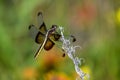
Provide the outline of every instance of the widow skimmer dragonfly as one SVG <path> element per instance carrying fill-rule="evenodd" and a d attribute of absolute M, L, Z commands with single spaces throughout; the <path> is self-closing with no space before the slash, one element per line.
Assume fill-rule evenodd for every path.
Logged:
<path fill-rule="evenodd" d="M 34 58 L 37 58 L 39 54 L 42 50 L 43 48 L 48 51 L 48 50 L 53 49 L 51 48 L 55 45 L 54 41 L 58 41 L 60 39 L 61 35 L 57 33 L 59 32 L 56 31 L 57 28 L 57 25 L 51 25 L 53 26 L 49 29 L 47 29 L 45 24 L 43 20 L 43 17 L 41 12 L 39 12 L 37 16 L 38 16 L 39 20 L 39 27 L 38 28 L 33 25 L 30 25 L 29 28 L 30 32 L 36 43 L 40 44 L 40 46 L 38 50 L 34 56 Z"/>

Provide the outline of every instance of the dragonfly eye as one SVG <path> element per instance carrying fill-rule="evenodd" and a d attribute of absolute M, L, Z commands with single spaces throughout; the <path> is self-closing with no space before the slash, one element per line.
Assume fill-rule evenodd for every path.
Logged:
<path fill-rule="evenodd" d="M 51 34 L 55 32 L 57 27 L 57 25 L 52 25 L 52 27 L 50 29 L 49 34 Z"/>

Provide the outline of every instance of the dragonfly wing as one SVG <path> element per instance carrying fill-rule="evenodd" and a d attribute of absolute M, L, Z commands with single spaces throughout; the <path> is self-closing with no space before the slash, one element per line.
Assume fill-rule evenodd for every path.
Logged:
<path fill-rule="evenodd" d="M 39 29 L 41 33 L 46 34 L 47 33 L 47 29 L 45 24 L 43 20 L 43 17 L 41 12 L 39 12 L 38 15 L 38 19 L 39 23 L 38 21 L 39 27 Z"/>
<path fill-rule="evenodd" d="M 36 36 L 39 32 L 39 31 L 34 25 L 30 25 L 29 28 L 29 33 L 31 37 L 35 40 Z"/>
<path fill-rule="evenodd" d="M 53 41 L 48 38 L 44 46 L 45 51 L 46 50 L 50 50 L 55 44 Z"/>
<path fill-rule="evenodd" d="M 35 40 L 36 43 L 41 44 L 42 44 L 45 38 L 45 35 L 40 32 L 34 25 L 30 25 L 29 28 L 31 37 Z"/>
<path fill-rule="evenodd" d="M 36 34 L 35 42 L 39 44 L 42 44 L 44 42 L 45 36 L 45 35 L 40 32 L 38 32 L 37 36 Z"/>
<path fill-rule="evenodd" d="M 54 41 L 58 41 L 60 39 L 61 35 L 57 33 L 52 34 L 50 35 L 50 39 Z"/>
<path fill-rule="evenodd" d="M 54 36 L 54 40 L 57 41 L 60 39 L 61 35 L 57 33 L 55 33 Z"/>
<path fill-rule="evenodd" d="M 34 58 L 37 58 L 38 54 L 39 55 L 43 48 L 48 51 L 49 50 L 56 44 L 48 38 L 46 41 L 41 44 L 38 50 L 34 56 Z"/>

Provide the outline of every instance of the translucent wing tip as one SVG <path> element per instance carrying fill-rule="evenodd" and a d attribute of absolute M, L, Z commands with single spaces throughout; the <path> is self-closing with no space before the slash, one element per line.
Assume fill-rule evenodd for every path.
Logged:
<path fill-rule="evenodd" d="M 72 39 L 73 37 L 72 42 L 73 42 L 77 41 L 76 40 L 75 36 L 71 35 Z"/>
<path fill-rule="evenodd" d="M 28 28 L 30 31 L 31 27 L 35 26 L 32 24 L 31 25 L 30 24 Z"/>
<path fill-rule="evenodd" d="M 38 12 L 38 16 L 43 14 L 42 13 L 42 12 Z"/>

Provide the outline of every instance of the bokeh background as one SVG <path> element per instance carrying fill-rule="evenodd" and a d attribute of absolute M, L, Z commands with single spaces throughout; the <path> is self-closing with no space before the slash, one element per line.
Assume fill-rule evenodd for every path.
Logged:
<path fill-rule="evenodd" d="M 77 50 L 76 55 L 85 59 L 84 63 L 80 66 L 84 72 L 89 74 L 90 76 L 90 80 L 120 80 L 120 0 L 29 0 L 31 1 L 25 0 L 0 0 L 0 80 L 75 80 L 77 76 L 76 72 L 75 72 L 73 63 L 67 56 L 63 58 L 62 55 L 62 51 L 60 50 L 60 46 L 56 46 L 51 50 L 47 53 L 44 49 L 37 60 L 33 59 L 34 54 L 38 48 L 39 45 L 36 44 L 33 39 L 29 36 L 29 32 L 28 27 L 31 23 L 36 25 L 38 24 L 37 20 L 37 16 L 36 16 L 39 11 L 42 11 L 43 13 L 44 20 L 47 26 L 47 28 L 50 28 L 52 24 L 55 24 L 64 27 L 65 35 L 69 35 L 71 34 L 75 36 L 77 40 L 73 45 L 79 45 L 83 48 L 79 50 Z"/>

